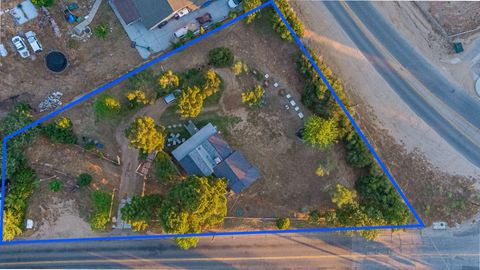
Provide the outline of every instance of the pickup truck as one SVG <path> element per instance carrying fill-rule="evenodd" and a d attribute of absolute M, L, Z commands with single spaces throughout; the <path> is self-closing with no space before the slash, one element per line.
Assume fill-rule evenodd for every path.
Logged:
<path fill-rule="evenodd" d="M 199 30 L 199 25 L 195 23 L 190 23 L 185 26 L 181 28 L 176 31 L 175 30 L 174 37 L 177 39 L 179 39 L 183 37 L 190 31 L 194 32 L 194 33 Z"/>

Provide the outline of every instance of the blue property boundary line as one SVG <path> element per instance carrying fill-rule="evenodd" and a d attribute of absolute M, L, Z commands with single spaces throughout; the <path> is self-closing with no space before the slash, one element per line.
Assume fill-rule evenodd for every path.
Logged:
<path fill-rule="evenodd" d="M 218 236 L 249 235 L 274 234 L 327 232 L 338 231 L 350 231 L 384 229 L 398 229 L 421 228 L 425 227 L 423 222 L 406 197 L 392 176 L 352 117 L 319 68 L 282 13 L 274 2 L 271 0 L 253 9 L 198 37 L 188 42 L 180 47 L 160 56 L 108 83 L 92 91 L 78 99 L 54 111 L 24 127 L 8 135 L 3 139 L 2 146 L 2 175 L 0 209 L 3 209 L 0 213 L 0 244 L 22 244 L 45 243 L 72 242 L 110 240 L 130 240 L 187 237 Z M 3 217 L 6 171 L 7 145 L 8 140 L 27 130 L 32 128 L 52 117 L 92 97 L 117 84 L 184 49 L 221 30 L 233 24 L 249 15 L 262 9 L 271 5 L 283 21 L 303 53 L 307 57 L 346 115 L 362 139 L 366 144 L 376 160 L 388 178 L 402 198 L 418 223 L 419 224 L 395 225 L 354 227 L 320 228 L 277 230 L 249 231 L 231 232 L 215 232 L 188 234 L 171 234 L 149 235 L 100 237 L 80 238 L 46 239 L 38 240 L 23 240 L 3 241 Z"/>

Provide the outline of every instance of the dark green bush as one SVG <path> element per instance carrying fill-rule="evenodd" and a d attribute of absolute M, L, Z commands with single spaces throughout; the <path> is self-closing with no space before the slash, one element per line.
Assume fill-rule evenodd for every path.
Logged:
<path fill-rule="evenodd" d="M 89 186 L 93 178 L 90 174 L 86 173 L 83 173 L 78 176 L 77 181 L 78 185 L 81 187 Z"/>
<path fill-rule="evenodd" d="M 49 187 L 51 191 L 56 192 L 60 191 L 62 187 L 62 182 L 61 182 L 57 179 L 55 180 L 54 180 L 49 183 Z"/>
<path fill-rule="evenodd" d="M 289 228 L 290 226 L 290 219 L 288 218 L 282 217 L 284 218 L 278 218 L 276 221 L 276 225 L 278 229 L 284 230 Z"/>
<path fill-rule="evenodd" d="M 214 66 L 217 67 L 229 67 L 233 65 L 234 61 L 234 57 L 233 53 L 229 48 L 223 47 L 219 47 L 214 49 L 213 49 L 209 52 L 208 56 L 209 60 L 209 64 Z"/>

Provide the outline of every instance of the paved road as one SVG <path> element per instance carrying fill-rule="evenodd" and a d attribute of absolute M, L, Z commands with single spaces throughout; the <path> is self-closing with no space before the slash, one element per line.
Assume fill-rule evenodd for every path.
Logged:
<path fill-rule="evenodd" d="M 351 238 L 328 233 L 310 234 L 295 234 L 260 236 L 245 236 L 227 237 L 203 238 L 198 248 L 188 251 L 179 250 L 170 240 L 147 240 L 73 243 L 21 245 L 10 246 L 6 245 L 0 246 L 0 268 L 132 268 L 179 269 L 300 269 L 460 269 L 479 269 L 470 267 L 479 267 L 479 224 L 458 232 L 453 231 L 441 232 L 426 232 L 422 235 L 416 230 L 405 233 L 396 233 L 384 232 L 378 242 L 366 241 L 360 238 Z"/>
<path fill-rule="evenodd" d="M 362 2 L 350 2 L 344 3 L 326 1 L 328 2 L 312 2 L 311 7 L 321 9 L 327 8 L 350 38 L 383 78 L 410 107 L 410 108 L 460 153 L 480 168 L 480 102 L 468 96 L 454 84 L 450 82 L 408 44 L 377 11 L 370 3 Z M 368 30 L 376 39 L 372 40 L 365 31 Z M 408 70 L 408 74 L 400 70 L 400 65 Z"/>

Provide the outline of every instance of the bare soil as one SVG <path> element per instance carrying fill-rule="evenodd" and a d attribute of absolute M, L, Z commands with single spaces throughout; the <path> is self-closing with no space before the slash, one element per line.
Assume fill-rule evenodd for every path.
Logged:
<path fill-rule="evenodd" d="M 121 25 L 106 1 L 103 2 L 90 27 L 92 28 L 101 23 L 109 24 L 110 32 L 105 40 L 92 37 L 84 42 L 71 37 L 71 30 L 74 26 L 67 23 L 63 16 L 64 4 L 60 1 L 56 1 L 56 4 L 48 9 L 59 26 L 63 37 L 56 38 L 48 23 L 41 29 L 40 23 L 41 12 L 36 19 L 19 26 L 14 24 L 11 17 L 8 13 L 1 16 L 0 39 L 9 52 L 7 57 L 0 59 L 0 103 L 0 114 L 9 109 L 15 102 L 8 102 L 12 97 L 17 101 L 30 103 L 36 109 L 40 101 L 47 97 L 52 90 L 58 90 L 64 93 L 62 100 L 65 104 L 80 94 L 85 93 L 139 65 L 142 61 L 135 49 L 130 48 L 130 42 Z M 26 32 L 33 29 L 45 50 L 39 54 L 35 54 L 35 59 L 23 59 L 16 53 L 10 40 L 14 35 Z M 59 50 L 66 54 L 70 64 L 66 71 L 60 74 L 54 74 L 48 71 L 44 63 L 44 56 L 51 50 Z M 81 0 L 77 1 L 81 8 L 77 13 L 85 15 L 92 0 Z M 3 9 L 12 7 L 17 3 L 14 1 L 1 4 Z"/>
<path fill-rule="evenodd" d="M 446 31 L 450 35 L 456 34 L 475 29 L 480 26 L 480 16 L 478 15 L 480 12 L 480 2 L 474 1 L 428 1 L 424 3 L 428 6 L 429 13 L 431 13 Z"/>

